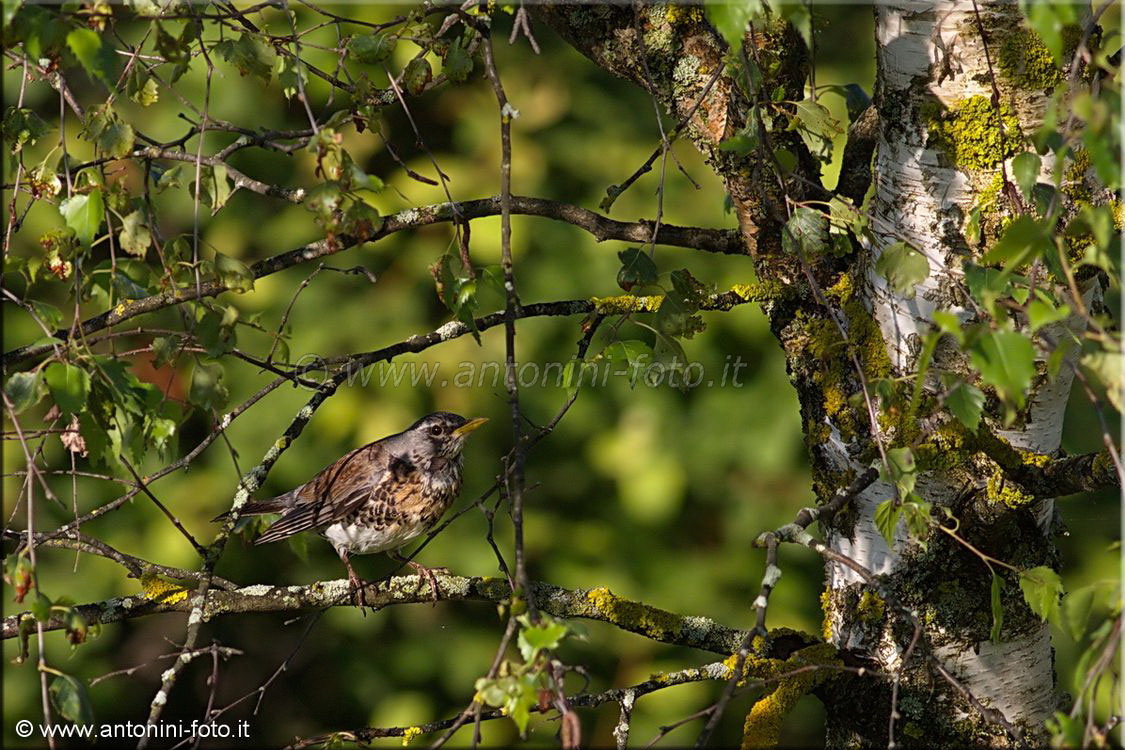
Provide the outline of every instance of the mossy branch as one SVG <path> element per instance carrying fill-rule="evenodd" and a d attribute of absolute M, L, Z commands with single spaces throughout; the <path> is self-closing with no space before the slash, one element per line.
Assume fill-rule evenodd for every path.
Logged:
<path fill-rule="evenodd" d="M 665 643 L 690 647 L 726 655 L 737 649 L 746 632 L 717 623 L 707 617 L 682 615 L 613 594 L 606 588 L 572 590 L 541 582 L 532 583 L 538 607 L 556 617 L 589 619 L 609 623 L 623 630 Z M 227 615 L 250 613 L 289 612 L 338 606 L 352 606 L 347 580 L 339 579 L 299 586 L 247 585 L 232 591 L 211 590 L 202 608 L 204 621 Z M 161 613 L 187 613 L 193 608 L 189 597 L 178 596 L 175 586 L 152 598 L 144 594 L 115 598 L 74 607 L 91 624 L 109 624 Z M 435 575 L 439 601 L 508 602 L 511 592 L 506 581 L 494 578 Z M 368 605 L 375 610 L 392 605 L 432 602 L 434 598 L 426 578 L 418 576 L 401 576 L 370 584 L 366 594 Z M 771 644 L 781 653 L 816 641 L 815 637 L 791 632 Z M 32 615 L 26 611 L 3 619 L 3 639 L 17 637 L 21 620 Z M 43 626 L 45 631 L 65 628 L 62 618 L 53 618 Z"/>

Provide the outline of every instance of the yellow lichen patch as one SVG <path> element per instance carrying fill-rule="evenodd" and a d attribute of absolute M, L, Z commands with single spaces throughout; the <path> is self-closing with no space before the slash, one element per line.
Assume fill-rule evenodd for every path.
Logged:
<path fill-rule="evenodd" d="M 863 591 L 863 593 L 857 605 L 856 612 L 861 622 L 867 625 L 874 625 L 883 622 L 885 611 L 885 603 L 881 597 L 876 593 L 870 590 Z"/>
<path fill-rule="evenodd" d="M 919 470 L 954 469 L 964 466 L 967 459 L 974 451 L 966 447 L 964 433 L 958 423 L 950 423 L 940 427 L 930 434 L 928 438 L 914 447 L 914 454 Z"/>
<path fill-rule="evenodd" d="M 728 679 L 733 675 L 738 665 L 738 654 L 734 653 L 724 660 L 723 664 L 726 669 L 725 677 Z M 739 681 L 744 683 L 744 680 Z"/>
<path fill-rule="evenodd" d="M 415 739 L 423 733 L 421 727 L 413 726 L 405 729 L 402 736 L 402 746 L 407 746 Z"/>
<path fill-rule="evenodd" d="M 590 301 L 594 304 L 596 312 L 605 315 L 623 314 L 637 312 L 655 312 L 660 306 L 664 298 L 662 295 L 644 296 L 618 295 L 609 297 L 592 297 Z"/>
<path fill-rule="evenodd" d="M 619 597 L 611 592 L 607 587 L 598 587 L 587 592 L 587 598 L 608 621 L 622 628 L 661 640 L 678 635 L 681 630 L 681 621 L 678 616 L 670 612 Z"/>
<path fill-rule="evenodd" d="M 776 689 L 753 704 L 745 720 L 741 746 L 744 750 L 778 745 L 782 721 L 802 697 L 831 674 L 830 670 L 818 670 L 796 671 L 814 665 L 832 665 L 841 663 L 836 656 L 836 649 L 829 644 L 817 644 L 797 651 L 786 661 L 769 660 L 772 674 L 767 676 L 778 680 Z"/>
<path fill-rule="evenodd" d="M 144 596 L 153 601 L 164 604 L 174 604 L 187 598 L 189 590 L 160 578 L 156 573 L 146 573 L 141 576 L 140 581 Z"/>
<path fill-rule="evenodd" d="M 1000 470 L 996 470 L 989 478 L 986 485 L 986 497 L 990 502 L 1003 505 L 1012 509 L 1017 509 L 1025 506 L 1035 501 L 1035 496 L 1026 492 L 1016 484 L 1005 478 Z"/>
<path fill-rule="evenodd" d="M 745 301 L 765 301 L 778 298 L 784 294 L 785 289 L 779 282 L 763 282 L 740 284 L 736 284 L 731 287 L 731 291 L 740 298 Z"/>
<path fill-rule="evenodd" d="M 1020 450 L 1019 452 L 1022 460 L 1025 465 L 1033 466 L 1039 468 L 1043 468 L 1047 466 L 1051 460 L 1050 456 L 1029 451 L 1024 451 Z"/>
<path fill-rule="evenodd" d="M 677 24 L 685 22 L 697 22 L 703 19 L 703 13 L 700 7 L 695 6 L 670 4 L 666 7 L 665 14 L 666 20 L 673 24 Z"/>
<path fill-rule="evenodd" d="M 827 642 L 831 641 L 832 635 L 832 629 L 830 615 L 830 611 L 832 596 L 830 589 L 825 588 L 820 595 L 820 602 L 822 611 L 824 615 L 822 622 L 822 637 Z"/>

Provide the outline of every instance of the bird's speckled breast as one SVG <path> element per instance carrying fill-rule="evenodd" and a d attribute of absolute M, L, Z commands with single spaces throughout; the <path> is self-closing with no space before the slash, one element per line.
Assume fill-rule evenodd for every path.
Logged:
<path fill-rule="evenodd" d="M 462 479 L 461 463 L 459 455 L 457 460 L 450 461 L 439 459 L 436 466 L 415 466 L 416 470 L 403 477 L 382 481 L 372 494 L 371 499 L 346 518 L 325 528 L 323 534 L 337 550 L 343 549 L 349 554 L 370 554 L 394 551 L 432 528 L 445 512 L 459 493 Z"/>

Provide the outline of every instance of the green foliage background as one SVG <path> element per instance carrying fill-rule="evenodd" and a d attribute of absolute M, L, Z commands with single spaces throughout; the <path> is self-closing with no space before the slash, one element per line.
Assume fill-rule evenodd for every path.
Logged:
<path fill-rule="evenodd" d="M 708 615 L 728 625 L 748 626 L 764 562 L 750 541 L 812 501 L 797 402 L 764 316 L 749 304 L 726 314 L 707 313 L 708 329 L 685 348 L 716 379 L 730 356 L 746 361 L 741 387 L 631 388 L 623 377 L 585 391 L 554 434 L 529 456 L 526 535 L 532 577 L 568 587 L 609 586 L 614 592 L 682 613 Z M 327 613 L 251 717 L 252 699 L 223 718 L 249 720 L 256 745 L 360 725 L 412 725 L 451 715 L 469 701 L 474 680 L 487 670 L 503 625 L 490 605 L 399 606 L 365 617 L 348 608 Z M 607 76 L 539 25 L 534 29 L 543 54 L 534 55 L 525 40 L 508 47 L 506 19 L 496 33 L 499 71 L 519 116 L 513 127 L 513 191 L 594 208 L 660 142 L 651 102 L 638 88 Z M 378 385 L 378 368 L 369 385 L 342 388 L 320 411 L 271 473 L 262 497 L 294 486 L 351 448 L 399 430 L 435 408 L 494 418 L 468 445 L 464 503 L 489 486 L 509 441 L 502 382 L 469 388 L 442 387 L 462 363 L 502 362 L 503 335 L 500 328 L 484 333 L 480 347 L 469 336 L 403 359 L 442 365 L 434 387 Z M 427 268 L 452 247 L 452 228 L 439 225 L 390 237 L 329 259 L 334 266 L 366 265 L 379 276 L 375 286 L 358 277 L 322 272 L 299 298 L 292 314 L 291 358 L 312 352 L 326 357 L 371 349 L 432 329 L 448 320 Z M 84 680 L 149 661 L 146 669 L 98 683 L 91 693 L 98 722 L 142 721 L 173 640 L 182 635 L 184 616 L 163 615 L 106 627 L 98 638 L 73 653 L 60 633 L 48 635 L 49 661 Z M 458 201 L 498 194 L 499 139 L 495 101 L 478 64 L 470 81 L 409 100 L 412 114 Z M 524 302 L 616 294 L 619 242 L 598 243 L 575 227 L 544 219 L 514 217 L 513 243 L 519 291 Z M 200 220 L 203 245 L 249 263 L 320 237 L 309 210 L 241 190 L 217 216 Z M 566 641 L 561 658 L 589 667 L 592 690 L 629 684 L 659 672 L 711 661 L 707 654 L 671 648 L 591 622 L 588 641 Z M 294 647 L 303 626 L 272 615 L 243 615 L 212 623 L 206 636 L 246 652 L 220 669 L 219 706 L 261 685 Z M 1109 547 L 1120 526 L 1114 496 L 1065 499 L 1059 507 L 1071 535 L 1062 541 L 1067 589 L 1118 574 Z M 210 518 L 228 507 L 240 472 L 219 440 L 189 470 L 160 481 L 153 489 L 200 540 L 214 534 Z M 835 5 L 818 8 L 817 84 L 873 83 L 874 73 L 871 8 Z M 310 536 L 305 552 L 280 544 L 258 549 L 234 539 L 217 573 L 240 582 L 306 583 L 343 574 L 328 544 Z M 128 553 L 174 566 L 197 567 L 198 557 L 144 496 L 82 529 Z M 307 116 L 296 101 L 219 61 L 210 114 L 246 127 L 304 128 Z M 668 165 L 663 220 L 692 226 L 735 227 L 720 184 L 687 143 L 676 152 L 699 190 Z M 108 561 L 58 550 L 40 551 L 44 592 L 82 602 L 139 592 L 139 584 Z M 783 549 L 784 576 L 770 603 L 770 624 L 819 632 L 821 565 L 807 550 Z M 443 191 L 408 179 L 375 135 L 347 129 L 345 146 L 365 170 L 389 186 L 373 201 L 382 213 L 445 200 Z M 232 425 L 227 434 L 243 471 L 258 461 L 310 394 L 284 386 Z M 497 574 L 482 515 L 471 511 L 432 543 L 419 560 L 468 575 Z M 702 683 L 666 690 L 639 701 L 632 735 L 646 742 L 657 728 L 703 707 L 717 696 L 718 685 Z M 520 323 L 517 347 L 523 362 L 564 362 L 574 351 L 579 319 L 535 319 Z M 4 745 L 19 745 L 11 725 L 40 714 L 35 664 L 13 665 L 15 643 L 4 643 Z M 699 278 L 722 289 L 751 280 L 750 260 L 661 247 L 655 257 L 662 273 L 686 266 Z M 220 298 L 273 329 L 310 264 L 259 280 L 253 292 Z M 231 158 L 232 165 L 263 181 L 294 187 L 314 185 L 313 158 L 248 149 Z M 116 107 L 136 128 L 161 141 L 184 133 L 178 100 L 162 90 L 159 102 L 146 110 L 123 98 Z M 201 658 L 175 688 L 165 720 L 198 718 L 207 699 L 209 663 Z M 412 169 L 434 175 L 400 108 L 382 110 L 383 130 Z M 1076 388 L 1063 446 L 1073 453 L 1100 449 L 1095 419 Z M 13 245 L 26 258 L 39 255 L 38 236 L 63 225 L 55 207 L 39 201 L 29 214 Z M 626 220 L 656 214 L 659 168 L 618 199 L 611 215 Z M 165 237 L 192 230 L 191 195 L 183 188 L 163 194 L 158 208 Z M 807 697 L 786 723 L 785 741 L 809 745 L 822 739 L 818 703 Z M 472 255 L 478 266 L 499 263 L 499 218 L 472 223 Z M 567 397 L 553 382 L 522 391 L 528 419 L 544 423 Z M 273 379 L 244 363 L 225 363 L 232 406 Z M 583 732 L 596 746 L 610 743 L 617 707 L 583 712 Z M 30 318 L 6 306 L 5 350 L 40 337 Z M 133 371 L 182 395 L 191 379 L 189 361 L 173 371 L 141 366 Z M 25 104 L 57 127 L 58 96 L 43 83 L 28 86 Z M 115 497 L 118 488 L 79 478 L 76 504 L 83 513 Z M 171 454 L 181 456 L 211 427 L 197 414 L 181 425 Z M 67 72 L 84 104 L 99 102 L 105 90 L 75 67 Z M 376 22 L 398 14 L 394 6 L 345 5 L 330 9 Z M 205 71 L 197 63 L 176 88 L 195 103 L 202 101 Z M 58 526 L 74 514 L 38 500 L 38 528 Z M 267 336 L 240 327 L 238 346 L 262 355 L 270 348 Z M 1068 688 L 1077 654 L 1062 650 L 1057 661 L 1061 689 Z M 18 442 L 4 442 L 4 472 L 24 468 Z M 718 741 L 737 742 L 742 713 L 730 710 Z M 485 741 L 514 740 L 509 721 L 485 724 Z M 536 718 L 531 737 L 535 744 L 552 744 L 556 726 Z M 382 556 L 358 560 L 360 573 L 374 577 L 391 569 Z M 4 477 L 4 515 L 12 514 L 20 480 Z M 314 78 L 309 85 L 314 112 L 323 113 L 328 89 Z M 93 153 L 69 121 L 70 148 L 80 159 Z M 18 93 L 18 71 L 4 70 L 5 105 Z M 69 466 L 57 439 L 44 447 L 54 466 Z M 846 122 L 843 99 L 825 92 L 824 102 Z M 332 54 L 309 49 L 309 60 L 330 70 Z M 70 478 L 56 477 L 54 491 L 70 503 Z M 405 42 L 391 60 L 399 68 L 415 53 Z M 218 133 L 206 139 L 209 153 L 234 137 Z M 47 292 L 65 300 L 63 284 L 43 279 Z M 330 28 L 308 39 L 333 46 L 335 32 Z M 499 516 L 497 539 L 509 542 L 511 527 Z M 118 177 L 138 186 L 141 175 L 130 167 Z M 144 472 L 166 463 L 152 454 Z M 4 596 L 5 615 L 21 609 Z M 173 310 L 151 320 L 177 322 Z M 34 149 L 45 154 L 54 132 Z M 626 325 L 621 337 L 644 332 Z M 689 728 L 671 737 L 689 741 Z"/>

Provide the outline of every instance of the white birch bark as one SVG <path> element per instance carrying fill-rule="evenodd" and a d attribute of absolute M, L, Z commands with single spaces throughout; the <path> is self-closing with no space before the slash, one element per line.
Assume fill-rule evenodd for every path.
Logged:
<path fill-rule="evenodd" d="M 876 12 L 878 69 L 876 102 L 884 119 L 874 161 L 874 195 L 869 205 L 875 237 L 872 258 L 895 241 L 906 241 L 929 261 L 929 275 L 911 300 L 893 292 L 882 277 L 870 270 L 867 276 L 871 306 L 886 341 L 889 357 L 897 375 L 910 374 L 936 309 L 952 311 L 967 321 L 974 313 L 959 306 L 950 286 L 960 283 L 967 247 L 962 239 L 964 225 L 983 186 L 995 178 L 995 170 L 962 170 L 932 145 L 921 108 L 938 103 L 950 111 L 972 96 L 992 97 L 991 76 L 972 0 L 951 2 L 892 2 L 879 5 Z M 948 643 L 945 633 L 936 654 L 981 702 L 1001 712 L 1010 721 L 1039 726 L 1053 711 L 1053 663 L 1049 631 L 1044 627 L 999 643 Z M 905 538 L 901 523 L 894 550 L 889 549 L 873 521 L 876 505 L 893 496 L 892 486 L 877 482 L 859 497 L 857 520 L 851 535 L 833 534 L 829 545 L 878 573 L 891 573 L 904 563 L 900 554 Z M 1028 424 L 1000 433 L 1017 448 L 1050 454 L 1059 448 L 1063 416 L 1074 372 L 1064 365 L 1062 376 L 1031 393 Z M 864 649 L 890 670 L 897 666 L 903 646 L 886 637 L 874 644 L 861 628 L 841 629 L 840 613 L 832 613 L 831 630 L 837 645 Z M 996 72 L 1003 99 L 1013 107 L 1026 134 L 1040 125 L 1048 98 L 1044 91 L 1013 90 Z M 949 502 L 962 487 L 944 472 L 927 472 L 918 479 L 917 494 L 935 505 Z M 1020 16 L 1015 4 L 977 1 L 985 28 L 1014 27 Z M 828 587 L 834 590 L 857 583 L 859 577 L 845 566 L 828 565 Z M 839 467 L 862 469 L 851 462 L 837 431 L 825 446 Z M 1048 500 L 1036 510 L 1045 533 L 1053 510 Z M 996 48 L 989 50 L 995 67 Z"/>

